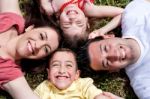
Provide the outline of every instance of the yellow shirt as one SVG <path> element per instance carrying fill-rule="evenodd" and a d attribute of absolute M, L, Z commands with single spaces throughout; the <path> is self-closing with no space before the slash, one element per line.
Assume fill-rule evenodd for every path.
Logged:
<path fill-rule="evenodd" d="M 93 85 L 93 80 L 90 78 L 79 78 L 79 79 L 73 82 L 70 87 L 64 90 L 60 90 L 58 89 L 47 80 L 43 81 L 34 91 L 41 99 L 94 99 L 95 96 L 103 92 L 101 91 L 103 90 L 101 90 L 97 88 L 95 88 L 97 87 Z"/>

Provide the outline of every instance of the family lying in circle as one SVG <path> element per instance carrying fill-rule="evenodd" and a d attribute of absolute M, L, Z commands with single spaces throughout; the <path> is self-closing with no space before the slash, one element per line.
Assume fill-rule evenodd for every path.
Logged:
<path fill-rule="evenodd" d="M 87 66 L 96 71 L 105 70 L 111 71 L 118 70 L 124 68 L 130 80 L 130 83 L 136 95 L 141 99 L 150 99 L 150 79 L 149 75 L 150 71 L 149 67 L 150 65 L 149 59 L 150 43 L 149 35 L 150 29 L 150 19 L 149 21 L 150 13 L 150 0 L 133 0 L 123 9 L 118 7 L 101 5 L 93 5 L 94 0 L 32 0 L 36 6 L 36 10 L 31 10 L 39 12 L 36 16 L 33 12 L 28 18 L 23 18 L 19 5 L 19 0 L 0 0 L 0 89 L 7 91 L 11 95 L 13 99 L 83 99 L 123 99 L 123 97 L 120 97 L 109 92 L 105 92 L 95 86 L 94 86 L 92 78 L 80 78 L 80 71 L 78 68 L 78 63 L 76 58 L 81 55 L 75 54 L 70 48 L 77 48 L 79 43 L 83 41 L 84 42 L 90 40 L 83 50 L 81 47 L 81 49 L 85 54 L 85 58 L 79 61 L 81 66 Z M 48 75 L 47 80 L 43 81 L 34 91 L 31 89 L 24 76 L 20 62 L 24 59 L 34 60 L 46 58 L 49 56 L 47 67 L 47 73 Z M 112 17 L 112 20 L 102 27 L 89 33 L 88 30 L 89 26 L 88 19 L 89 17 L 101 18 Z M 106 34 L 109 32 L 119 26 L 120 24 L 122 28 L 122 37 L 116 37 L 112 34 Z M 52 26 L 50 20 L 54 15 L 57 19 L 57 22 L 62 32 L 58 31 L 57 26 Z M 67 42 L 68 48 L 60 48 L 62 41 Z"/>

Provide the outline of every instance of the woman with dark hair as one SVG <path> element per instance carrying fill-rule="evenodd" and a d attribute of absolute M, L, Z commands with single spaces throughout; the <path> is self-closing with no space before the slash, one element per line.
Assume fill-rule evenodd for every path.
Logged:
<path fill-rule="evenodd" d="M 35 28 L 33 27 L 35 26 L 30 26 L 26 29 L 24 33 L 23 34 L 24 28 L 24 18 L 23 18 L 19 8 L 18 0 L 0 0 L 0 88 L 5 90 L 6 91 L 15 99 L 38 99 L 38 97 L 33 93 L 26 80 L 21 70 L 21 67 L 15 62 L 19 61 L 24 58 L 29 59 L 40 59 L 45 57 L 51 53 L 58 48 L 59 42 L 59 36 L 55 29 L 50 27 L 46 26 Z"/>

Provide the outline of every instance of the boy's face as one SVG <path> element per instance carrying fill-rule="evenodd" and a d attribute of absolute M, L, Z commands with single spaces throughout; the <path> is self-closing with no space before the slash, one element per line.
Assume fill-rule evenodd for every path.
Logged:
<path fill-rule="evenodd" d="M 55 87 L 57 87 L 57 88 L 62 90 L 68 88 L 73 82 L 74 81 L 77 79 L 78 79 L 79 75 L 79 70 L 77 70 L 77 64 L 75 58 L 73 54 L 69 52 L 64 51 L 62 52 L 56 52 L 54 56 L 52 58 L 49 64 L 48 74 L 48 78 Z"/>

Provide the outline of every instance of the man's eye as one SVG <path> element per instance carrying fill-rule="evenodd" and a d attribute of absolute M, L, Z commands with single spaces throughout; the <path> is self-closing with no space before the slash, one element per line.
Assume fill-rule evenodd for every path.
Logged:
<path fill-rule="evenodd" d="M 110 67 L 109 66 L 109 64 L 107 60 L 106 59 L 103 63 L 103 67 L 106 68 Z"/>

